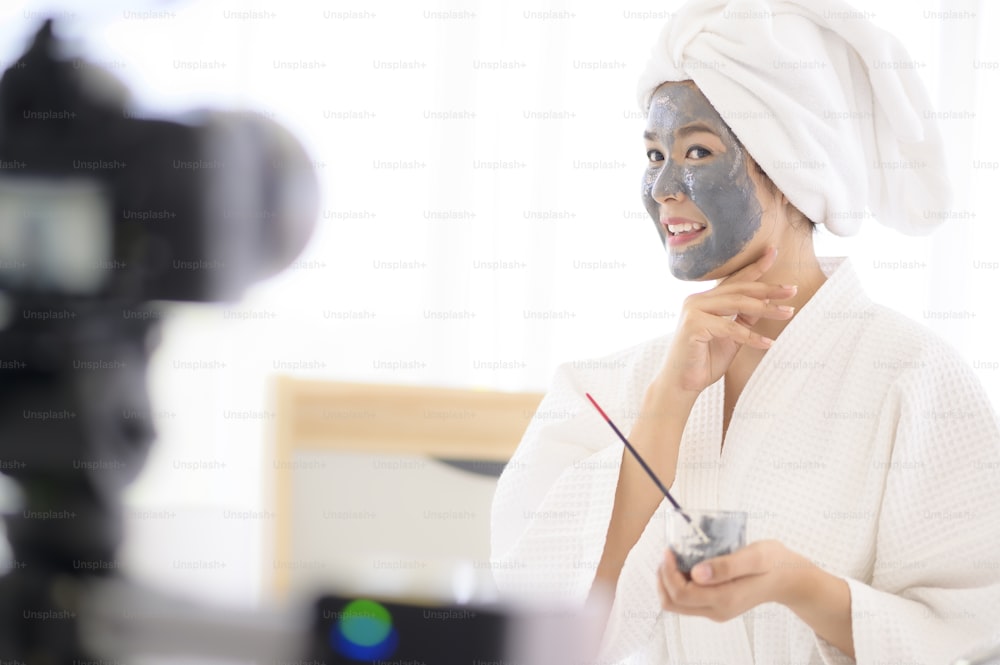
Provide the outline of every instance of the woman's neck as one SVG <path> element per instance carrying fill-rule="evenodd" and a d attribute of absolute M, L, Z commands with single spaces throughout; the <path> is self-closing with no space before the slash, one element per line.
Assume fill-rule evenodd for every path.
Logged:
<path fill-rule="evenodd" d="M 795 307 L 796 315 L 815 294 L 827 279 L 812 248 L 812 243 L 808 242 L 808 247 L 802 247 L 803 251 L 792 253 L 779 251 L 775 265 L 760 280 L 775 284 L 794 285 L 799 288 L 793 297 L 778 303 Z M 752 328 L 756 331 L 775 340 L 790 320 L 760 319 Z"/>

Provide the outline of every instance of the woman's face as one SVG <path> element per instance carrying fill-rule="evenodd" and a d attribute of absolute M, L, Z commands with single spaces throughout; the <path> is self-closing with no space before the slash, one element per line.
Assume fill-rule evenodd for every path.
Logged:
<path fill-rule="evenodd" d="M 692 81 L 664 83 L 655 91 L 650 105 L 645 136 L 649 163 L 643 179 L 642 199 L 669 253 L 671 271 L 677 278 L 687 280 L 717 279 L 732 273 L 754 257 L 736 260 L 762 226 L 762 208 L 757 185 L 748 168 L 754 163 L 724 121 Z"/>

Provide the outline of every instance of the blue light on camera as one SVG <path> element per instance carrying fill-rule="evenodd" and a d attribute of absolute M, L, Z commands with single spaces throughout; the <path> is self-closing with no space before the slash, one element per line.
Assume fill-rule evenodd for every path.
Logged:
<path fill-rule="evenodd" d="M 386 659 L 394 653 L 398 645 L 398 633 L 393 625 L 391 614 L 386 607 L 375 601 L 364 599 L 358 599 L 347 604 L 331 629 L 330 639 L 331 645 L 339 654 L 357 661 L 372 661 Z"/>

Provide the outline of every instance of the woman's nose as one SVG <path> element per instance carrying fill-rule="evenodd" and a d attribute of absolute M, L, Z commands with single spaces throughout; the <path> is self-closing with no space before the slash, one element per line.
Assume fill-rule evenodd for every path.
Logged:
<path fill-rule="evenodd" d="M 653 199 L 660 203 L 664 203 L 671 199 L 680 200 L 686 196 L 686 187 L 682 177 L 681 170 L 677 166 L 672 163 L 668 162 L 660 171 L 655 178 L 651 192 Z"/>

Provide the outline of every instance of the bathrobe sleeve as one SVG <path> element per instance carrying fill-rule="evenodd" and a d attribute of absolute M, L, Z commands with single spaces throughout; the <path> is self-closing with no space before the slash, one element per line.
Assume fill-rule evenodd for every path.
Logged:
<path fill-rule="evenodd" d="M 953 350 L 942 343 L 924 354 L 895 384 L 883 406 L 896 414 L 895 440 L 887 459 L 872 462 L 886 471 L 885 489 L 879 513 L 871 583 L 849 579 L 855 658 L 858 665 L 885 663 L 946 664 L 985 640 L 997 638 L 1000 625 L 1000 436 L 995 413 L 975 374 Z M 827 663 L 843 662 L 843 655 L 820 639 L 820 651 Z"/>
<path fill-rule="evenodd" d="M 493 503 L 491 539 L 492 557 L 491 565 L 498 588 L 505 597 L 582 604 L 588 597 L 603 550 L 610 521 L 624 447 L 584 396 L 589 391 L 626 436 L 635 418 L 638 402 L 661 359 L 666 342 L 647 343 L 639 353 L 633 349 L 583 366 L 565 365 L 558 368 L 551 386 L 500 479 Z M 655 584 L 647 584 L 641 597 L 617 593 L 610 622 L 617 636 L 614 642 L 627 652 L 647 642 L 660 613 L 648 612 L 650 597 L 655 604 Z M 651 523 L 643 537 L 663 538 Z M 622 655 L 605 654 L 608 660 L 618 660 Z"/>
<path fill-rule="evenodd" d="M 582 601 L 587 597 L 603 547 L 612 509 L 622 451 L 607 435 L 615 435 L 599 417 L 587 410 L 584 392 L 592 391 L 599 403 L 605 402 L 600 386 L 579 386 L 574 372 L 565 365 L 558 369 L 551 387 L 542 401 L 518 448 L 499 480 L 493 504 L 491 540 L 494 575 L 501 590 L 517 595 L 548 599 Z"/>

